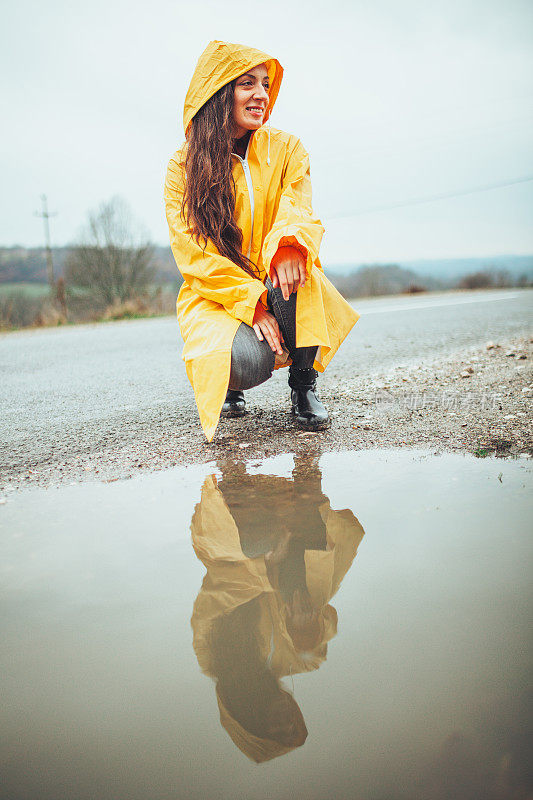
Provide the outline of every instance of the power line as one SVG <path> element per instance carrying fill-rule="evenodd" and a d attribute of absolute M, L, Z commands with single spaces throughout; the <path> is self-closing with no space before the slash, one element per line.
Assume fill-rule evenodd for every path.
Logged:
<path fill-rule="evenodd" d="M 384 205 L 371 207 L 351 212 L 342 212 L 338 214 L 324 216 L 324 220 L 335 220 L 349 218 L 361 215 L 404 207 L 417 205 L 463 196 L 470 194 L 516 185 L 522 183 L 533 181 L 533 175 L 530 175 L 510 181 L 485 185 L 457 191 L 438 194 L 430 196 L 421 197 Z"/>

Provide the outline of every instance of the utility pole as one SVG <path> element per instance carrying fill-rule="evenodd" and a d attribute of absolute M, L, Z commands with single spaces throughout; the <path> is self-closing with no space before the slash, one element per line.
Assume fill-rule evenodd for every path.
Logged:
<path fill-rule="evenodd" d="M 45 234 L 45 242 L 47 265 L 48 281 L 51 289 L 53 292 L 55 286 L 54 267 L 50 235 L 49 218 L 57 215 L 57 212 L 48 212 L 47 195 L 41 195 L 42 207 L 42 212 L 35 212 L 36 216 L 43 218 Z"/>

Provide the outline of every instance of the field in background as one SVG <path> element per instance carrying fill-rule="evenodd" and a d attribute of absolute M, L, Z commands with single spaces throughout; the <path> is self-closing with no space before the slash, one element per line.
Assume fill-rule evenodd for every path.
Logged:
<path fill-rule="evenodd" d="M 47 296 L 49 293 L 49 288 L 47 284 L 23 282 L 8 282 L 6 283 L 0 283 L 0 295 L 8 295 L 14 293 L 21 292 L 29 298 L 41 298 Z"/>
<path fill-rule="evenodd" d="M 66 287 L 60 282 L 55 293 L 51 292 L 47 284 L 23 283 L 0 283 L 0 330 L 11 330 L 29 327 L 39 327 L 123 319 L 170 315 L 175 313 L 176 300 L 179 289 L 175 284 L 169 283 L 150 286 L 143 296 L 133 297 L 123 302 L 107 305 L 96 299 L 88 289 L 76 287 Z"/>
<path fill-rule="evenodd" d="M 50 290 L 48 284 L 42 283 L 18 282 L 8 282 L 4 283 L 0 282 L 0 295 L 10 294 L 14 292 L 21 292 L 28 296 L 33 298 L 38 297 L 44 297 L 50 295 Z M 159 289 L 164 292 L 174 292 L 176 296 L 179 290 L 179 286 L 177 282 L 173 283 L 169 281 L 164 283 L 152 284 L 150 288 L 150 292 L 154 293 Z M 78 287 L 74 290 L 78 293 L 85 293 L 88 291 Z"/>

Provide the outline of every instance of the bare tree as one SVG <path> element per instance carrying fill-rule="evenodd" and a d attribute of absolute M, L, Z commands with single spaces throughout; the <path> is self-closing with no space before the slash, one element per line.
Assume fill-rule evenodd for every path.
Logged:
<path fill-rule="evenodd" d="M 73 246 L 67 258 L 65 273 L 69 284 L 90 289 L 93 295 L 110 305 L 132 299 L 145 293 L 155 276 L 155 269 L 152 263 L 154 250 L 147 236 L 137 234 L 141 227 L 133 219 L 130 209 L 124 200 L 116 196 L 109 201 L 101 204 L 98 210 L 90 212 L 88 226 L 83 232 L 78 243 Z"/>

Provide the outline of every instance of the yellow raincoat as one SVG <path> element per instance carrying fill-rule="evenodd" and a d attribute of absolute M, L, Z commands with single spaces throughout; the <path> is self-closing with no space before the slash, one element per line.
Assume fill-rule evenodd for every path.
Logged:
<path fill-rule="evenodd" d="M 327 644 L 337 633 L 337 613 L 328 601 L 335 595 L 352 563 L 364 534 L 362 526 L 350 510 L 334 511 L 326 498 L 318 508 L 325 527 L 327 550 L 305 550 L 306 585 L 314 608 L 318 610 L 322 621 L 322 636 L 312 651 L 304 654 L 297 650 L 287 628 L 287 606 L 281 594 L 270 581 L 264 556 L 249 558 L 244 555 L 236 522 L 218 486 L 214 474 L 204 480 L 200 502 L 196 507 L 191 524 L 192 541 L 196 554 L 206 567 L 207 571 L 192 614 L 193 646 L 202 671 L 213 677 L 211 631 L 218 618 L 255 599 L 259 602 L 260 614 L 255 636 L 261 653 L 276 678 L 316 670 L 326 658 Z M 230 713 L 217 689 L 217 697 L 221 723 L 241 751 L 256 762 L 262 762 L 283 754 L 294 748 L 268 738 L 260 737 L 245 729 Z M 268 515 L 273 491 L 283 494 L 287 503 L 295 483 L 280 477 L 257 475 L 254 502 L 257 514 Z M 294 491 L 292 503 L 299 504 L 306 501 Z"/>
<path fill-rule="evenodd" d="M 306 259 L 307 282 L 297 292 L 296 329 L 296 347 L 319 346 L 314 366 L 319 372 L 323 371 L 359 317 L 324 275 L 318 255 L 324 228 L 312 211 L 309 157 L 297 136 L 263 126 L 252 133 L 245 160 L 234 154 L 233 174 L 236 188 L 235 216 L 243 235 L 243 250 L 259 268 L 260 278 L 253 278 L 208 243 L 205 251 L 193 239 L 181 216 L 185 177 L 184 170 L 186 142 L 169 161 L 164 194 L 172 250 L 178 267 L 184 279 L 177 301 L 177 314 L 184 345 L 182 356 L 193 388 L 202 427 L 209 442 L 213 438 L 229 383 L 233 339 L 241 321 L 251 326 L 257 302 L 261 300 L 265 306 L 267 293 L 264 281 L 270 273 L 270 263 L 279 246 L 290 244 L 300 249 Z M 270 79 L 269 105 L 264 120 L 269 118 L 280 88 L 283 70 L 277 60 L 258 50 L 240 45 L 216 41 L 210 43 L 198 61 L 185 101 L 184 126 L 186 135 L 192 116 L 223 86 L 259 64 L 265 63 Z M 277 359 L 276 368 L 291 364 L 288 358 L 283 364 Z"/>

